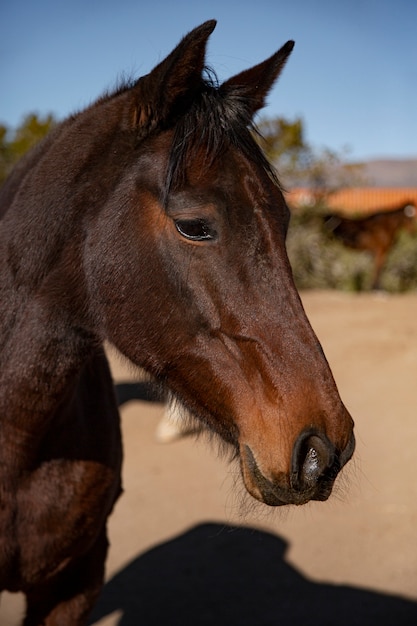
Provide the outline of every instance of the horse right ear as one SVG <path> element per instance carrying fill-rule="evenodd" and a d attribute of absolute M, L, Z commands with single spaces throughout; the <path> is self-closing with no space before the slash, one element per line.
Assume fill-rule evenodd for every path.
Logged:
<path fill-rule="evenodd" d="M 284 68 L 286 62 L 294 47 L 294 41 L 290 40 L 273 55 L 263 62 L 231 78 L 221 85 L 220 90 L 226 96 L 234 92 L 238 93 L 240 97 L 246 99 L 248 111 L 253 116 L 257 111 L 265 106 L 265 100 L 268 93 Z"/>
<path fill-rule="evenodd" d="M 147 75 L 138 80 L 132 90 L 135 96 L 133 116 L 133 123 L 136 128 L 149 130 L 156 127 L 160 123 L 168 119 L 175 109 L 180 106 L 182 102 L 188 102 L 201 84 L 205 60 L 207 42 L 216 25 L 216 20 L 209 20 L 187 34 L 172 52 Z"/>

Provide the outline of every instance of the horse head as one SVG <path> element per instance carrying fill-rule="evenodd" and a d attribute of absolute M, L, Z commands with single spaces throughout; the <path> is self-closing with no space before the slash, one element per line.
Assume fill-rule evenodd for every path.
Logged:
<path fill-rule="evenodd" d="M 253 119 L 279 75 L 294 45 L 290 41 L 264 62 L 218 85 L 214 79 L 204 75 L 206 42 L 216 23 L 211 20 L 190 33 L 154 70 L 118 95 L 108 106 L 118 106 L 122 134 L 132 157 L 115 149 L 114 163 L 126 168 L 87 235 L 85 265 L 91 297 L 98 303 L 97 316 L 104 333 L 129 359 L 155 376 L 201 421 L 234 447 L 239 457 L 245 486 L 254 497 L 272 506 L 328 498 L 336 475 L 354 452 L 353 422 L 340 397 L 323 351 L 307 319 L 295 286 L 284 243 L 290 215 L 275 174 L 254 137 Z"/>

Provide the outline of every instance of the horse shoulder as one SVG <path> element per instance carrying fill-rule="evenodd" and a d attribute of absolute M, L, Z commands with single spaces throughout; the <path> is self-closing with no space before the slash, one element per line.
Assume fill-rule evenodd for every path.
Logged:
<path fill-rule="evenodd" d="M 104 355 L 99 353 L 87 361 L 75 385 L 56 409 L 47 430 L 37 445 L 31 468 L 24 471 L 7 457 L 0 476 L 3 506 L 0 518 L 0 587 L 17 590 L 32 586 L 54 575 L 71 561 L 77 561 L 102 532 L 108 516 L 121 492 L 120 474 L 122 455 L 119 416 L 110 374 Z M 7 435 L 3 449 L 11 451 L 15 431 L 2 427 L 2 436 Z M 19 573 L 14 566 L 19 561 Z M 38 540 L 33 541 L 34 532 Z"/>

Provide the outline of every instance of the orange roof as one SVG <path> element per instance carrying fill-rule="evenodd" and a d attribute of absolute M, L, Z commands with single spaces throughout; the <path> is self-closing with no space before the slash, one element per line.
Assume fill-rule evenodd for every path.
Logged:
<path fill-rule="evenodd" d="M 336 191 L 323 198 L 328 208 L 336 212 L 352 214 L 369 214 L 377 212 L 396 208 L 402 203 L 410 202 L 417 206 L 417 187 L 397 188 L 382 188 L 365 187 L 361 188 L 347 188 Z M 286 193 L 286 199 L 290 206 L 299 207 L 306 207 L 314 205 L 316 199 L 323 197 L 323 195 L 307 188 L 296 188 Z"/>

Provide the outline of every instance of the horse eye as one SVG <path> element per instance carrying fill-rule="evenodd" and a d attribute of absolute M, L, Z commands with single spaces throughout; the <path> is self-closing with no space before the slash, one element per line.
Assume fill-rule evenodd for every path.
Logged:
<path fill-rule="evenodd" d="M 175 220 L 175 225 L 178 232 L 184 237 L 190 240 L 197 241 L 204 241 L 216 239 L 216 233 L 213 229 L 204 219 L 199 218 L 197 219 L 183 219 Z"/>

